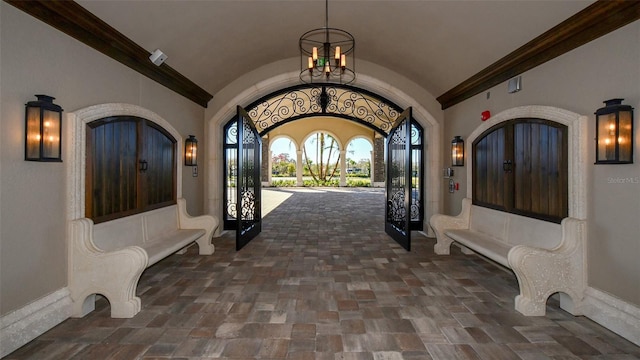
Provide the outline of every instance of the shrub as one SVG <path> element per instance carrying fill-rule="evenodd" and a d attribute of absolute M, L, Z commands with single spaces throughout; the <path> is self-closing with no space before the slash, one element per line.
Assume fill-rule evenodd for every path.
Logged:
<path fill-rule="evenodd" d="M 271 185 L 274 187 L 295 187 L 296 185 L 296 180 L 272 180 Z"/>
<path fill-rule="evenodd" d="M 347 179 L 347 186 L 350 187 L 370 187 L 371 185 L 370 179 Z"/>
<path fill-rule="evenodd" d="M 334 179 L 326 181 L 304 180 L 303 185 L 306 187 L 338 187 L 339 185 L 339 180 L 337 179 Z"/>

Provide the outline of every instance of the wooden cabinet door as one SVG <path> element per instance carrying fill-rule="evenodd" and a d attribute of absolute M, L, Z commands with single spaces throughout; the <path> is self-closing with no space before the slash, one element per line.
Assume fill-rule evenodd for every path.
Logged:
<path fill-rule="evenodd" d="M 176 203 L 176 140 L 168 133 L 150 121 L 135 117 L 117 116 L 93 121 L 87 125 L 86 171 L 85 184 L 85 216 L 97 223 Z"/>
<path fill-rule="evenodd" d="M 482 135 L 474 142 L 472 150 L 473 156 L 473 200 L 474 204 L 505 211 L 509 211 L 512 200 L 512 187 L 510 186 L 512 173 L 508 167 L 513 166 L 510 155 L 508 155 L 511 151 L 511 144 L 508 139 L 511 132 L 509 127 L 505 126 L 493 129 Z"/>
<path fill-rule="evenodd" d="M 138 205 L 137 189 L 138 177 L 137 138 L 137 119 L 113 117 L 92 122 L 87 125 L 87 138 L 85 195 L 86 201 L 85 216 L 92 219 L 96 222 L 106 221 L 119 216 L 125 216 L 136 212 Z"/>
<path fill-rule="evenodd" d="M 568 215 L 568 192 L 567 127 L 559 124 L 536 119 L 527 119 L 513 124 L 513 161 L 515 165 L 513 182 L 514 190 L 513 211 L 519 213 L 551 220 L 560 220 Z"/>
<path fill-rule="evenodd" d="M 142 148 L 140 152 L 140 158 L 144 163 L 145 169 L 142 173 L 140 185 L 142 188 L 140 192 L 143 196 L 141 206 L 144 210 L 148 210 L 165 206 L 175 203 L 176 194 L 175 179 L 176 173 L 175 168 L 176 164 L 175 153 L 176 140 L 169 134 L 165 131 L 149 122 L 146 122 L 142 128 Z"/>
<path fill-rule="evenodd" d="M 486 131 L 473 144 L 473 204 L 559 223 L 563 218 L 568 216 L 568 162 L 567 155 L 568 129 L 564 125 L 541 119 L 514 119 L 500 124 Z"/>

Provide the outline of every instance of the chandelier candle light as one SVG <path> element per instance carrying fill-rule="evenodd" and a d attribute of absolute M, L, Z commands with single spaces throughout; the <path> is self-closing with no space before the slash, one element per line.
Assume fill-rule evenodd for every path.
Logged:
<path fill-rule="evenodd" d="M 315 83 L 351 84 L 355 79 L 355 39 L 349 32 L 339 29 L 328 27 L 328 0 L 325 0 L 325 27 L 315 29 L 308 31 L 301 36 L 299 42 L 301 61 L 301 66 L 300 79 L 307 84 Z"/>

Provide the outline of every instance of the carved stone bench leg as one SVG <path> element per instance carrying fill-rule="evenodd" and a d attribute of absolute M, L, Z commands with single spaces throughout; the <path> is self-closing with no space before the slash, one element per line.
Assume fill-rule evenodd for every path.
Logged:
<path fill-rule="evenodd" d="M 95 294 L 100 294 L 108 298 L 111 308 L 111 316 L 117 318 L 131 318 L 141 309 L 141 301 L 136 295 L 136 291 L 138 280 L 148 264 L 148 257 L 145 251 L 139 247 L 133 246 L 110 252 L 103 251 L 96 247 L 93 241 L 93 222 L 88 219 L 79 219 L 71 222 L 71 237 L 69 253 L 70 259 L 69 278 L 69 287 L 73 301 L 72 308 L 72 316 L 81 317 L 93 309 L 95 298 Z"/>
<path fill-rule="evenodd" d="M 555 285 L 551 280 L 557 267 L 548 265 L 548 257 L 554 256 L 550 252 L 530 247 L 520 245 L 511 249 L 508 255 L 509 264 L 516 275 L 519 284 L 520 294 L 515 297 L 515 309 L 524 315 L 529 316 L 544 316 L 546 313 L 546 302 L 548 298 L 554 291 Z"/>
<path fill-rule="evenodd" d="M 434 250 L 435 254 L 442 255 L 449 255 L 450 253 L 450 248 L 453 241 L 452 239 L 436 230 L 433 231 L 436 233 L 436 237 L 437 241 L 435 245 L 434 246 Z"/>
<path fill-rule="evenodd" d="M 199 254 L 202 255 L 211 255 L 215 252 L 215 248 L 213 244 L 211 244 L 211 237 L 212 233 L 208 232 L 203 236 L 195 242 L 198 244 L 199 250 Z"/>
<path fill-rule="evenodd" d="M 181 229 L 205 229 L 206 231 L 205 235 L 195 241 L 198 245 L 200 255 L 210 255 L 214 253 L 215 249 L 214 245 L 212 243 L 212 237 L 219 224 L 218 219 L 210 215 L 204 215 L 193 217 L 188 214 L 186 210 L 186 203 L 185 199 L 181 198 L 177 200 L 178 207 L 179 225 Z"/>
<path fill-rule="evenodd" d="M 111 318 L 131 318 L 137 314 L 141 309 L 141 301 L 139 297 L 135 297 L 124 300 L 110 300 L 111 312 Z"/>
<path fill-rule="evenodd" d="M 566 294 L 561 296 L 567 304 L 566 296 L 570 297 L 573 303 L 571 307 L 565 309 L 575 315 L 581 315 L 580 304 L 584 295 L 585 287 L 582 238 L 580 239 L 583 222 L 575 220 L 572 222 L 566 219 L 563 222 L 563 240 L 560 246 L 552 250 L 548 250 L 519 245 L 511 249 L 508 255 L 509 264 L 518 278 L 520 293 L 515 299 L 515 309 L 525 315 L 532 316 L 543 316 L 546 312 L 546 304 L 548 297 L 558 292 Z"/>
<path fill-rule="evenodd" d="M 110 274 L 106 274 L 103 286 L 107 292 L 103 294 L 110 301 L 111 309 L 111 317 L 116 318 L 131 318 L 141 310 L 141 302 L 140 298 L 136 296 L 137 285 L 141 275 L 148 265 L 148 257 L 145 251 L 136 246 L 132 246 L 113 252 L 107 254 L 111 259 L 104 259 L 114 265 L 111 269 L 115 270 Z"/>
<path fill-rule="evenodd" d="M 436 235 L 437 242 L 434 246 L 434 252 L 439 255 L 450 255 L 450 248 L 453 240 L 444 234 L 445 229 L 468 229 L 469 225 L 471 204 L 471 199 L 465 198 L 462 202 L 462 208 L 460 214 L 456 216 L 451 216 L 440 214 L 435 214 L 431 217 L 429 222 Z"/>

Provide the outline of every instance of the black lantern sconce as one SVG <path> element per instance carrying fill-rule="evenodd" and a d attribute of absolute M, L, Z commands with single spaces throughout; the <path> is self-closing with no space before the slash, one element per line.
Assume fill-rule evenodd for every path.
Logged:
<path fill-rule="evenodd" d="M 451 156 L 452 166 L 464 166 L 464 142 L 460 136 L 455 136 L 451 143 Z"/>
<path fill-rule="evenodd" d="M 38 100 L 28 102 L 26 106 L 25 125 L 26 123 L 25 142 L 25 160 L 30 161 L 55 162 L 62 162 L 61 155 L 62 141 L 62 113 L 63 109 L 60 106 L 53 103 L 54 98 L 46 95 L 35 95 Z"/>
<path fill-rule="evenodd" d="M 621 105 L 622 99 L 612 99 L 604 101 L 605 107 L 599 109 L 595 112 L 596 118 L 596 159 L 595 164 L 633 164 L 633 108 L 628 105 Z"/>
<path fill-rule="evenodd" d="M 190 135 L 185 141 L 185 151 L 184 156 L 185 162 L 185 166 L 197 166 L 197 144 L 198 142 L 194 135 Z"/>

